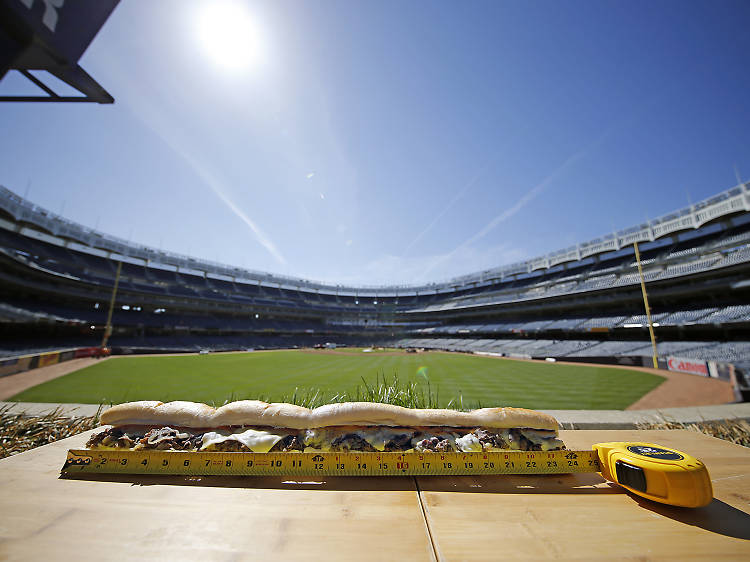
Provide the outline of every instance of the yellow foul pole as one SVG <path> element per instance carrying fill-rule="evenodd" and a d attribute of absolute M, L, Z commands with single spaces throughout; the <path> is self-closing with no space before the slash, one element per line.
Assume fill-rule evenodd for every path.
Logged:
<path fill-rule="evenodd" d="M 638 270 L 639 271 L 640 281 L 647 320 L 652 347 L 653 357 L 653 368 L 658 368 L 658 359 L 655 338 L 648 299 L 642 268 L 639 249 L 637 242 L 634 242 L 634 247 Z"/>
<path fill-rule="evenodd" d="M 120 260 L 118 264 L 115 281 L 110 302 L 105 330 L 101 345 L 102 348 L 105 348 L 112 331 L 111 321 L 117 292 L 122 265 Z"/>

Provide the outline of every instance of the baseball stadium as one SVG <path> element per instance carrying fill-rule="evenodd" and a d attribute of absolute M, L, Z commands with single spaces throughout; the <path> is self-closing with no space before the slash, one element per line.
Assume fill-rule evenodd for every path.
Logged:
<path fill-rule="evenodd" d="M 233 399 L 263 397 L 275 401 L 291 400 L 317 404 L 354 399 L 392 387 L 421 403 L 466 408 L 498 403 L 549 410 L 645 408 L 729 403 L 748 396 L 750 297 L 750 184 L 745 183 L 655 220 L 534 259 L 427 285 L 366 287 L 325 284 L 239 268 L 144 247 L 83 226 L 33 204 L 6 188 L 0 190 L 0 232 L 3 292 L 2 319 L 4 375 L 59 362 L 64 373 L 66 359 L 108 354 L 79 370 L 2 397 L 23 402 L 108 404 L 154 397 L 221 404 Z M 642 289 L 648 286 L 648 316 Z"/>
<path fill-rule="evenodd" d="M 750 10 L 742 0 L 640 3 L 482 2 L 275 2 L 263 0 L 0 0 L 0 460 L 0 559 L 326 560 L 749 560 L 750 548 L 750 108 L 747 102 Z"/>

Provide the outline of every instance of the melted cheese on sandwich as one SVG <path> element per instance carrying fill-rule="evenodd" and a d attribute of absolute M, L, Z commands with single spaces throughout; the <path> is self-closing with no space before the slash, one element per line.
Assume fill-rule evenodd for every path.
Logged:
<path fill-rule="evenodd" d="M 232 433 L 224 431 L 212 431 L 203 434 L 200 450 L 205 451 L 209 451 L 217 449 L 217 445 L 229 441 L 235 441 L 245 446 L 253 452 L 260 453 L 267 453 L 279 441 L 286 435 L 282 434 L 271 433 L 267 431 L 251 429 L 247 429 L 239 433 Z"/>
<path fill-rule="evenodd" d="M 373 426 L 371 427 L 339 427 L 308 429 L 304 433 L 304 442 L 306 449 L 327 451 L 331 449 L 334 442 L 340 437 L 353 434 L 361 438 L 377 451 L 385 451 L 388 444 L 401 438 L 410 439 L 413 430 L 404 428 L 394 428 L 386 426 Z"/>
<path fill-rule="evenodd" d="M 483 448 L 482 444 L 474 433 L 469 433 L 464 436 L 455 439 L 455 443 L 458 449 L 463 452 L 482 452 Z"/>

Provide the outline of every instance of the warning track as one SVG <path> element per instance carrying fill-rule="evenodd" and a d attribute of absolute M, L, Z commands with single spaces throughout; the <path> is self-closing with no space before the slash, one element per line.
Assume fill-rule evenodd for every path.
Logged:
<path fill-rule="evenodd" d="M 27 389 L 37 385 L 60 377 L 97 363 L 108 359 L 106 358 L 101 359 L 89 358 L 79 358 L 63 362 L 3 377 L 0 377 L 0 400 L 5 400 Z"/>

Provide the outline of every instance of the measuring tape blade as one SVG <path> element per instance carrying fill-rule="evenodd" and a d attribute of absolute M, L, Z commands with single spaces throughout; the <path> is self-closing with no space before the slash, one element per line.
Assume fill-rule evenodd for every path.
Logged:
<path fill-rule="evenodd" d="M 551 474 L 598 472 L 600 468 L 597 453 L 593 451 L 570 451 L 566 450 L 542 452 L 512 451 L 465 453 L 331 452 L 295 453 L 190 452 L 141 450 L 69 450 L 62 474 L 91 473 L 189 475 L 283 476 L 339 475 L 343 476 L 448 475 Z"/>
<path fill-rule="evenodd" d="M 496 475 L 512 474 L 527 475 L 599 472 L 608 480 L 616 482 L 631 492 L 657 502 L 686 507 L 701 507 L 711 502 L 713 495 L 711 480 L 706 466 L 699 460 L 686 453 L 651 443 L 637 442 L 610 442 L 594 444 L 592 451 L 502 451 L 467 453 L 369 452 L 253 453 L 134 450 L 103 449 L 99 450 L 75 449 L 69 450 L 62 474 L 92 473 L 165 475 L 300 476 L 387 476 L 402 475 L 425 476 Z"/>

